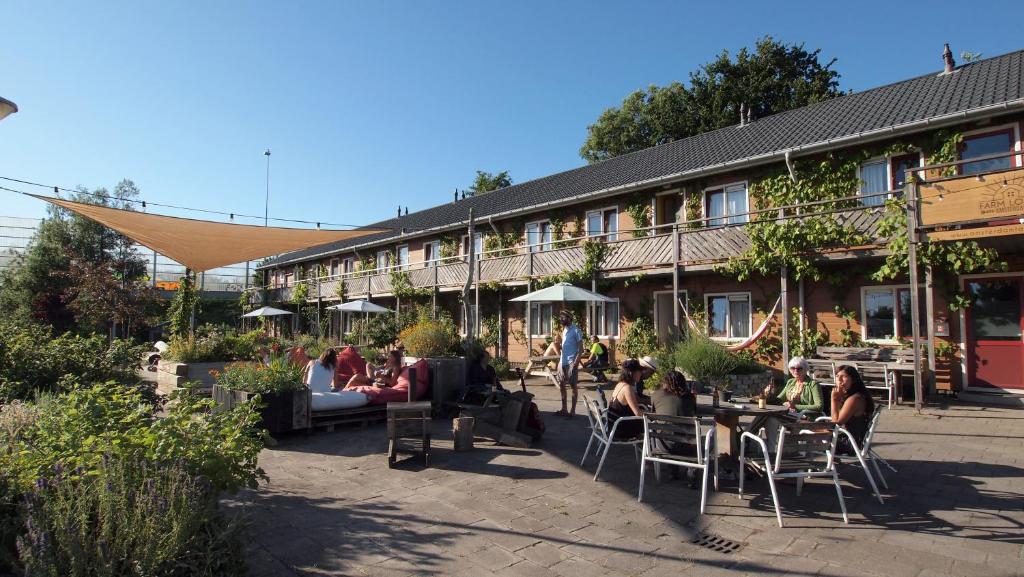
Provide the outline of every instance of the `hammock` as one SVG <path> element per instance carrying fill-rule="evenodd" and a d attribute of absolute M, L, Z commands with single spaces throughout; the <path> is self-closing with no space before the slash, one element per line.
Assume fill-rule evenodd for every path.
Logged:
<path fill-rule="evenodd" d="M 722 345 L 726 350 L 733 351 L 743 350 L 751 345 L 761 337 L 767 330 L 776 313 L 781 302 L 781 294 L 772 309 L 758 328 L 746 339 L 739 343 L 726 345 Z M 689 314 L 681 299 L 678 299 L 690 329 L 702 335 L 707 336 L 700 329 Z"/>

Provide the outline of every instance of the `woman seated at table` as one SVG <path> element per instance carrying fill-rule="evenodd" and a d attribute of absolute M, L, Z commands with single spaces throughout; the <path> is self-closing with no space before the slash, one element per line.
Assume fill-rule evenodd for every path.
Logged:
<path fill-rule="evenodd" d="M 831 418 L 834 423 L 844 426 L 861 447 L 875 407 L 874 403 L 859 373 L 855 367 L 848 365 L 841 365 L 836 368 L 835 380 L 836 385 L 831 394 Z M 842 434 L 839 438 L 839 453 L 851 454 L 851 448 L 848 444 L 848 439 Z"/>
<path fill-rule="evenodd" d="M 402 367 L 402 358 L 401 351 L 396 349 L 389 352 L 383 366 L 378 367 L 370 363 L 366 363 L 366 374 L 357 374 L 352 377 L 345 387 L 363 386 L 386 387 L 392 387 L 397 383 Z"/>
<path fill-rule="evenodd" d="M 770 404 L 776 404 L 786 406 L 791 413 L 802 418 L 813 418 L 821 414 L 823 410 L 821 388 L 810 376 L 807 362 L 803 357 L 797 356 L 790 359 L 788 366 L 791 377 L 781 391 L 775 392 L 770 384 L 764 391 L 766 401 Z"/>
<path fill-rule="evenodd" d="M 621 374 L 608 402 L 608 420 L 609 432 L 619 418 L 637 416 L 641 416 L 645 413 L 636 394 L 635 387 L 641 375 L 640 363 L 632 358 L 623 363 Z M 615 435 L 616 440 L 640 437 L 643 433 L 643 423 L 640 419 L 631 421 L 625 421 L 619 425 Z"/>
<path fill-rule="evenodd" d="M 696 399 L 689 387 L 685 377 L 682 373 L 674 370 L 665 375 L 661 381 L 659 387 L 650 394 L 651 412 L 658 414 L 674 416 L 691 417 L 695 416 L 697 406 Z M 693 445 L 683 443 L 668 441 L 659 438 L 654 440 L 658 450 L 677 455 L 695 455 Z M 689 488 L 693 489 L 697 487 L 695 469 L 686 467 L 686 474 Z M 680 475 L 680 467 L 674 466 L 669 468 L 673 478 L 678 479 Z"/>

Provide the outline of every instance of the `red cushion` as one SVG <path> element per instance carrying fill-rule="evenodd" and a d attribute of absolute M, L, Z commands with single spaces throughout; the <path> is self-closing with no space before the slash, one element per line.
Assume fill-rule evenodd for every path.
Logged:
<path fill-rule="evenodd" d="M 425 397 L 429 387 L 429 371 L 426 359 L 421 359 L 415 363 L 402 369 L 397 380 L 396 384 L 393 388 L 407 393 L 409 386 L 409 369 L 413 367 L 416 371 L 416 376 L 417 382 L 415 400 L 420 400 Z"/>
<path fill-rule="evenodd" d="M 366 362 L 353 347 L 347 346 L 338 353 L 336 365 L 335 378 L 335 383 L 347 383 L 350 378 L 357 374 L 366 374 Z"/>

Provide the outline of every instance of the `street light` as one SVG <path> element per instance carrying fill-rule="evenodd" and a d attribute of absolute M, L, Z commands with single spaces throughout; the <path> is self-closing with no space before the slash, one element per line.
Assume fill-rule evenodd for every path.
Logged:
<path fill-rule="evenodd" d="M 18 111 L 18 108 L 16 104 L 0 96 L 0 120 L 2 120 L 9 115 Z"/>
<path fill-rule="evenodd" d="M 269 195 L 269 176 L 270 160 L 271 152 L 269 148 L 264 151 L 264 156 L 266 156 L 266 189 L 265 212 L 265 227 L 268 226 Z"/>

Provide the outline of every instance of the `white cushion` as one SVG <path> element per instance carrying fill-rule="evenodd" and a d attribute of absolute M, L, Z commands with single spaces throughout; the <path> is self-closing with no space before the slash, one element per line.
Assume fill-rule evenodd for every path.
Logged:
<path fill-rule="evenodd" d="M 312 411 L 320 411 L 353 408 L 364 406 L 369 403 L 369 398 L 363 393 L 356 391 L 348 391 L 344 390 L 336 392 L 312 392 L 312 403 L 311 407 Z"/>

